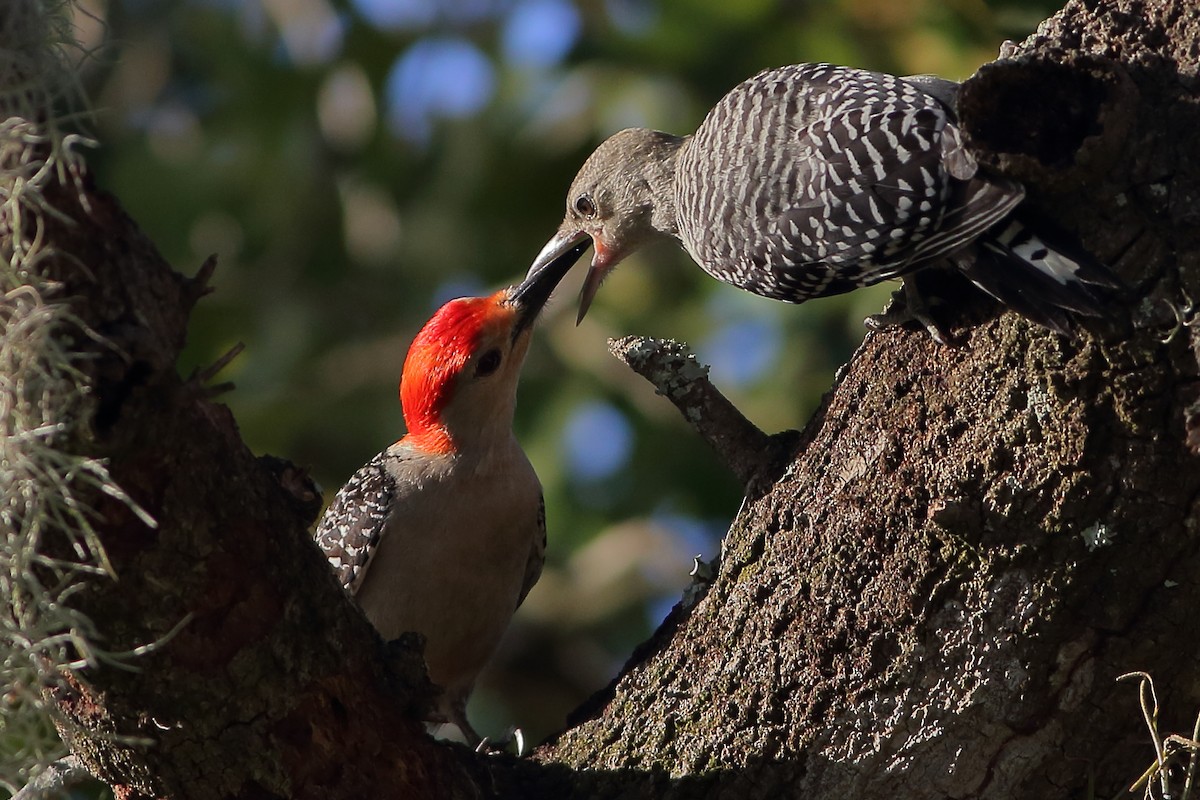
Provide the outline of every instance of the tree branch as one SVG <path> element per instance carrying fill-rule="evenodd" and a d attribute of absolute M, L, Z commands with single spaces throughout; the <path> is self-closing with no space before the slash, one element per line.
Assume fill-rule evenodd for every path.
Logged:
<path fill-rule="evenodd" d="M 806 444 L 769 494 L 747 503 L 724 541 L 720 572 L 700 602 L 668 619 L 668 640 L 642 650 L 584 719 L 537 755 L 546 762 L 596 769 L 664 768 L 681 777 L 664 796 L 939 798 L 946 796 L 1052 798 L 1119 793 L 1137 777 L 1154 751 L 1139 741 L 1138 709 L 1114 680 L 1133 667 L 1156 675 L 1163 713 L 1177 730 L 1190 731 L 1200 695 L 1192 678 L 1200 625 L 1189 609 L 1200 597 L 1200 548 L 1189 532 L 1197 523 L 1199 414 L 1194 388 L 1200 342 L 1194 331 L 1161 340 L 1200 282 L 1200 230 L 1191 198 L 1200 197 L 1194 92 L 1200 11 L 1187 2 L 1072 4 L 1013 52 L 1018 60 L 990 65 L 963 87 L 964 122 L 984 164 L 1018 174 L 1030 190 L 1030 207 L 1080 235 L 1086 248 L 1116 268 L 1132 289 L 1132 330 L 1065 340 L 1007 314 L 970 327 L 953 350 L 899 329 L 869 335 L 805 431 Z"/>
<path fill-rule="evenodd" d="M 609 340 L 609 349 L 613 355 L 651 383 L 657 391 L 676 406 L 690 426 L 707 442 L 750 494 L 770 486 L 795 447 L 798 435 L 795 431 L 770 437 L 752 424 L 708 379 L 708 366 L 700 365 L 685 343 L 639 336 Z"/>
<path fill-rule="evenodd" d="M 173 272 L 110 196 L 96 190 L 82 174 L 83 196 L 71 185 L 56 185 L 46 195 L 56 212 L 36 219 L 49 253 L 40 266 L 59 284 L 75 318 L 98 336 L 73 343 L 95 397 L 90 437 L 67 445 L 108 461 L 110 475 L 158 525 L 151 529 L 125 505 L 99 493 L 83 494 L 96 515 L 95 528 L 118 580 L 98 577 L 74 597 L 75 608 L 93 622 L 107 650 L 132 652 L 147 649 L 130 670 L 99 662 L 59 688 L 55 697 L 66 718 L 60 732 L 82 762 L 123 797 L 239 797 L 257 793 L 295 797 L 476 797 L 473 760 L 431 740 L 411 710 L 426 702 L 431 690 L 417 658 L 408 674 L 387 674 L 376 633 L 340 589 L 308 533 L 320 499 L 304 474 L 280 459 L 256 459 L 242 444 L 232 417 L 198 381 L 181 381 L 174 368 L 198 284 Z M 49 554 L 69 559 L 60 542 L 49 542 Z"/>
<path fill-rule="evenodd" d="M 1190 327 L 1165 343 L 1161 298 L 1178 308 L 1200 295 L 1200 172 L 1194 140 L 1200 117 L 1194 94 L 1200 15 L 1192 2 L 1074 2 L 1017 50 L 1023 60 L 993 70 L 1094 71 L 1097 59 L 1132 83 L 1126 115 L 1111 110 L 1106 79 L 1067 115 L 1059 80 L 1025 86 L 1017 121 L 1004 93 L 964 100 L 964 119 L 976 142 L 1003 142 L 1013 157 L 983 162 L 1022 169 L 1034 206 L 1079 234 L 1090 251 L 1117 267 L 1137 293 L 1132 333 L 1110 341 L 1061 339 L 1006 314 L 967 330 L 961 349 L 949 350 L 903 330 L 869 335 L 806 430 L 804 447 L 770 491 L 749 499 L 726 537 L 719 573 L 702 599 L 678 608 L 578 723 L 528 760 L 486 759 L 430 740 L 409 711 L 428 697 L 420 675 L 387 676 L 372 630 L 339 589 L 306 533 L 312 514 L 302 479 L 248 452 L 228 411 L 177 377 L 174 367 L 198 284 L 173 273 L 113 200 L 86 183 L 57 185 L 39 231 L 59 254 L 42 262 L 76 316 L 101 338 L 72 340 L 96 397 L 88 434 L 64 445 L 107 461 L 113 477 L 159 525 L 152 530 L 122 502 L 95 495 L 96 528 L 119 580 L 97 578 L 73 598 L 114 651 L 153 647 L 133 672 L 99 662 L 54 697 L 68 720 L 62 732 L 82 761 L 125 797 L 550 797 L 1060 798 L 1115 794 L 1141 772 L 1151 749 L 1137 746 L 1138 711 L 1114 678 L 1136 668 L 1156 675 L 1164 727 L 1189 730 L 1200 693 L 1193 678 L 1200 631 L 1197 434 L 1200 333 Z M 699 382 L 685 353 L 629 347 L 652 375 L 680 363 L 688 380 L 662 383 L 686 416 L 708 420 L 705 435 L 748 483 L 771 462 L 727 441 L 735 430 L 765 452 L 776 445 Z"/>

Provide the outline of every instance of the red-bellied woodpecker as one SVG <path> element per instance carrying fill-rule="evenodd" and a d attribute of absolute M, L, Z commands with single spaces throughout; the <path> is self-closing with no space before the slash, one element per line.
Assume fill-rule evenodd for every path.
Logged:
<path fill-rule="evenodd" d="M 1061 332 L 1071 326 L 1067 311 L 1100 316 L 1100 299 L 1091 287 L 1116 287 L 1115 279 L 1093 259 L 1048 244 L 1011 216 L 1025 194 L 1020 183 L 983 173 L 965 146 L 950 105 L 958 85 L 934 78 L 908 78 L 819 63 L 789 66 L 765 71 L 735 87 L 710 112 L 694 134 L 682 137 L 645 129 L 624 129 L 603 142 L 582 166 L 568 193 L 566 219 L 529 269 L 533 275 L 565 250 L 591 238 L 595 252 L 581 298 L 581 320 L 604 276 L 621 260 L 652 238 L 674 238 L 709 275 L 757 294 L 796 303 L 902 276 L 939 262 L 950 262 L 979 287 L 1032 320 Z M 906 280 L 910 317 L 920 319 L 936 337 L 936 327 L 922 311 L 912 283 Z M 868 320 L 877 325 L 901 321 L 890 314 Z"/>
<path fill-rule="evenodd" d="M 415 630 L 426 638 L 425 658 L 431 680 L 443 689 L 430 721 L 454 723 L 473 745 L 481 741 L 466 719 L 465 707 L 479 672 L 490 658 L 516 610 L 540 575 L 547 538 L 540 481 L 511 431 L 517 386 L 534 321 L 557 283 L 587 247 L 580 245 L 522 284 L 488 296 L 454 299 L 440 308 L 415 337 L 404 364 L 399 396 L 408 433 L 358 470 L 337 494 L 315 530 L 315 538 L 342 582 L 386 641 Z"/>

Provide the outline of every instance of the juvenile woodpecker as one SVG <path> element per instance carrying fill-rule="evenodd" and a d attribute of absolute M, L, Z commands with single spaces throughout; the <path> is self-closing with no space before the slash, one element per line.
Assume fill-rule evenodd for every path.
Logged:
<path fill-rule="evenodd" d="M 341 581 L 386 641 L 415 630 L 426 637 L 425 658 L 431 680 L 443 690 L 430 722 L 451 722 L 473 746 L 481 741 L 467 720 L 465 707 L 478 674 L 494 652 L 512 616 L 541 574 L 546 544 L 545 517 L 540 482 L 512 432 L 517 384 L 535 320 L 558 282 L 586 247 L 581 245 L 521 284 L 485 297 L 459 298 L 442 306 L 414 338 L 404 364 L 399 394 L 408 433 L 358 470 L 334 498 L 315 531 L 315 538 Z"/>
<path fill-rule="evenodd" d="M 965 146 L 950 105 L 958 84 L 933 78 L 905 78 L 816 62 L 767 70 L 735 87 L 710 111 L 694 135 L 681 136 L 645 129 L 626 129 L 605 140 L 584 163 L 569 189 L 565 220 L 530 268 L 531 276 L 582 241 L 594 243 L 594 256 L 582 292 L 579 319 L 583 317 L 602 279 L 625 257 L 653 238 L 674 238 L 710 276 L 757 294 L 795 304 L 908 274 L 939 262 L 953 264 L 980 288 L 1036 322 L 1062 332 L 1070 327 L 1067 310 L 1098 317 L 1101 303 L 1092 287 L 1114 288 L 1117 282 L 1095 260 L 1050 246 L 1011 215 L 1025 195 L 1020 183 L 983 173 Z M 910 312 L 936 336 L 936 326 L 922 312 L 912 282 L 905 281 Z M 867 321 L 877 326 L 904 320 L 882 315 Z"/>

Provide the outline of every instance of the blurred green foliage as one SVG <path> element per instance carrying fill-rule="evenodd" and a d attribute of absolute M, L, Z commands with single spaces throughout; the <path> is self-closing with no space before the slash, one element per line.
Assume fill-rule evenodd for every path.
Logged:
<path fill-rule="evenodd" d="M 517 280 L 561 219 L 566 188 L 582 160 L 609 132 L 633 124 L 686 133 L 726 90 L 763 68 L 800 61 L 827 60 L 902 74 L 928 72 L 961 79 L 994 55 L 1003 39 L 1024 37 L 1057 5 L 1051 0 L 807 0 L 446 0 L 261 0 L 87 0 L 78 33 L 93 54 L 83 67 L 96 113 L 92 127 L 102 146 L 91 158 L 100 185 L 114 193 L 177 269 L 190 275 L 210 253 L 219 255 L 214 291 L 196 310 L 182 372 L 210 363 L 240 340 L 248 348 L 220 377 L 238 385 L 227 397 L 250 447 L 307 465 L 330 497 L 352 471 L 404 431 L 395 390 L 409 339 L 437 305 L 454 294 L 477 293 Z M 802 426 L 863 334 L 861 319 L 882 307 L 891 286 L 794 307 L 740 293 L 705 276 L 681 251 L 657 247 L 628 260 L 606 284 L 586 321 L 576 329 L 573 299 L 583 272 L 569 276 L 547 315 L 526 366 L 516 427 L 546 487 L 551 562 L 478 691 L 473 714 L 484 733 L 518 723 L 535 740 L 561 726 L 566 712 L 607 681 L 680 593 L 695 552 L 711 557 L 740 500 L 739 488 L 665 401 L 607 355 L 606 338 L 635 333 L 687 340 L 714 364 L 716 378 L 751 419 L 768 431 Z"/>

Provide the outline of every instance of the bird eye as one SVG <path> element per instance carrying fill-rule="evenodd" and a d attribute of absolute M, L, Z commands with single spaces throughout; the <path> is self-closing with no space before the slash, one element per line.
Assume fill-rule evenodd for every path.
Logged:
<path fill-rule="evenodd" d="M 499 367 L 502 361 L 502 357 L 499 349 L 494 348 L 484 353 L 480 358 L 475 369 L 475 377 L 486 377 L 494 373 Z"/>
<path fill-rule="evenodd" d="M 597 210 L 594 202 L 589 195 L 583 194 L 578 197 L 575 202 L 575 210 L 584 217 L 590 219 L 596 216 Z"/>

